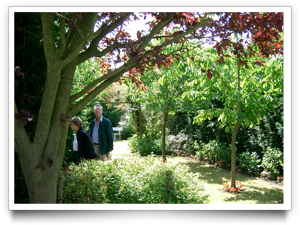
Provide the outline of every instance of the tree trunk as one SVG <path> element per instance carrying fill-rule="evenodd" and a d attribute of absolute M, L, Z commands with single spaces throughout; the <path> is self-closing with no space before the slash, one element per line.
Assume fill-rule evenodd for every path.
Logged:
<path fill-rule="evenodd" d="M 66 68 L 71 71 L 71 75 L 64 77 L 60 82 L 56 82 L 55 79 L 47 79 L 48 85 L 51 86 L 53 80 L 56 85 L 49 90 L 47 94 L 45 92 L 43 98 L 44 105 L 41 106 L 40 113 L 38 119 L 38 125 L 32 143 L 29 139 L 24 127 L 20 123 L 19 119 L 15 119 L 15 149 L 19 156 L 22 169 L 26 182 L 30 203 L 50 203 L 55 204 L 57 200 L 57 182 L 63 161 L 64 156 L 69 122 L 61 116 L 66 113 L 66 110 L 72 85 L 72 79 L 76 66 L 76 65 L 70 63 Z M 55 70 L 48 70 L 48 77 L 52 78 L 60 74 L 60 72 Z M 45 103 L 45 99 L 52 99 L 52 107 L 49 108 L 49 104 Z M 71 79 L 71 84 L 67 85 L 63 83 L 68 79 Z M 15 106 L 15 113 L 19 112 Z M 64 124 L 66 129 L 63 129 L 63 122 Z M 47 113 L 45 113 L 45 108 L 47 108 Z M 61 88 L 63 86 L 66 88 Z"/>
<path fill-rule="evenodd" d="M 236 141 L 237 133 L 240 127 L 240 122 L 237 122 L 235 126 L 234 132 L 233 130 L 232 132 L 231 149 L 231 187 L 236 187 Z"/>
<path fill-rule="evenodd" d="M 238 120 L 235 125 L 234 129 L 232 132 L 231 151 L 231 187 L 236 187 L 236 141 L 238 130 L 240 129 L 241 125 L 241 124 Z M 237 64 L 237 73 L 238 87 L 238 91 L 239 95 L 241 91 L 241 87 L 240 80 L 241 82 L 240 75 L 240 70 L 238 62 Z M 241 101 L 238 101 L 237 104 L 239 116 L 242 112 L 241 105 Z M 239 53 L 237 57 L 239 60 L 240 56 Z M 238 39 L 237 37 L 237 41 L 238 43 Z"/>
<path fill-rule="evenodd" d="M 56 204 L 57 200 L 56 195 L 57 197 L 57 182 L 58 178 L 55 174 L 51 174 L 53 175 L 49 176 L 49 173 L 46 173 L 41 176 L 43 177 L 35 177 L 28 180 L 29 181 L 26 180 L 28 191 L 30 202 L 31 203 L 41 203 Z"/>
<path fill-rule="evenodd" d="M 162 143 L 162 151 L 163 161 L 166 161 L 166 152 L 165 148 L 166 138 L 166 129 L 168 117 L 168 113 L 164 113 L 163 127 L 162 134 L 163 132 Z"/>

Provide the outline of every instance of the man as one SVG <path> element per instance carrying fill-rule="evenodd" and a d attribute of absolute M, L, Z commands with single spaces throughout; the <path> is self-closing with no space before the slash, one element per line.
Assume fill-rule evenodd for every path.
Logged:
<path fill-rule="evenodd" d="M 112 124 L 110 120 L 102 116 L 103 111 L 102 106 L 98 104 L 94 106 L 94 115 L 97 117 L 91 122 L 90 127 L 90 136 L 92 140 L 95 151 L 99 159 L 103 161 L 107 159 L 110 153 L 113 149 L 113 133 Z"/>

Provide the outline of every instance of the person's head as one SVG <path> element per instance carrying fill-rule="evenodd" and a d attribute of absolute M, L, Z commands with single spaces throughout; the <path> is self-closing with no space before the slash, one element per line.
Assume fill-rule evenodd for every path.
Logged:
<path fill-rule="evenodd" d="M 83 123 L 81 119 L 79 119 L 81 118 L 76 116 L 72 118 L 70 124 L 71 124 L 71 128 L 72 130 L 77 132 L 79 128 L 81 128 L 83 125 Z"/>
<path fill-rule="evenodd" d="M 101 118 L 103 111 L 102 106 L 98 104 L 97 104 L 95 105 L 94 106 L 94 116 L 95 114 L 96 118 L 100 119 L 98 118 Z"/>

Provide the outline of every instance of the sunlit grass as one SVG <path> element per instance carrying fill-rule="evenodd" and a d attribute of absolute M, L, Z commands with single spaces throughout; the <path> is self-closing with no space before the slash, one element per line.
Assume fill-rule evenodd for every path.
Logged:
<path fill-rule="evenodd" d="M 191 171 L 195 173 L 199 173 L 198 179 L 202 180 L 206 183 L 204 187 L 209 197 L 209 204 L 220 204 L 224 203 L 239 204 L 278 204 L 283 203 L 283 186 L 279 185 L 274 182 L 268 182 L 262 179 L 253 178 L 247 175 L 244 175 L 238 172 L 237 173 L 237 180 L 242 182 L 244 190 L 242 193 L 236 193 L 224 192 L 222 183 L 226 183 L 230 184 L 231 176 L 230 170 L 226 170 L 218 167 L 213 167 L 206 163 L 197 161 L 182 157 L 168 157 L 169 160 L 171 160 L 188 165 Z"/>

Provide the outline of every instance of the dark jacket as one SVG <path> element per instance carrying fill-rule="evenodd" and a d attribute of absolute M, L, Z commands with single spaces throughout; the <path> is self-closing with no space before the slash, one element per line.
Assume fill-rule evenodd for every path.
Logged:
<path fill-rule="evenodd" d="M 78 148 L 78 156 L 79 158 L 92 159 L 97 158 L 97 156 L 95 152 L 94 151 L 93 145 L 90 137 L 87 133 L 86 130 L 85 132 L 82 128 L 79 128 L 76 135 L 77 136 Z"/>
<path fill-rule="evenodd" d="M 98 129 L 99 150 L 101 155 L 107 154 L 109 152 L 113 150 L 113 133 L 112 124 L 110 120 L 104 117 L 102 117 L 102 122 L 100 122 L 99 131 Z M 92 139 L 93 130 L 95 125 L 96 119 L 93 119 L 90 125 L 90 136 Z"/>

